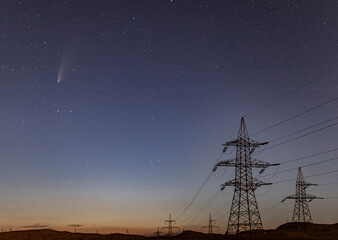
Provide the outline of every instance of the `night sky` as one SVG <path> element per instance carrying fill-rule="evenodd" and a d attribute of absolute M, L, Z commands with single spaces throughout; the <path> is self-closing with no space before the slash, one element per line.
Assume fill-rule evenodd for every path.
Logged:
<path fill-rule="evenodd" d="M 236 138 L 241 117 L 245 116 L 249 135 L 338 97 L 338 1 L 182 1 L 177 0 L 129 1 L 22 1 L 2 0 L 0 4 L 0 202 L 0 227 L 18 229 L 43 226 L 72 231 L 71 224 L 83 225 L 77 231 L 124 232 L 150 234 L 168 218 L 170 212 L 175 220 L 190 202 L 209 174 L 222 151 L 224 142 Z M 252 136 L 257 141 L 270 141 L 323 122 L 325 123 L 271 143 L 268 147 L 330 125 L 326 128 L 264 151 L 256 150 L 254 157 L 272 163 L 279 163 L 338 148 L 337 113 L 338 99 L 328 103 L 277 126 Z M 293 200 L 278 204 L 285 197 L 294 193 L 297 167 L 338 157 L 338 150 L 291 162 L 265 170 L 264 174 L 281 173 L 259 178 L 267 183 L 294 179 L 258 189 L 256 194 L 264 228 L 274 228 L 292 218 Z M 225 231 L 233 188 L 227 188 L 195 219 L 195 214 L 224 182 L 234 177 L 234 169 L 219 169 L 212 176 L 185 214 L 175 224 L 183 229 L 201 230 L 200 225 L 207 225 L 209 213 L 214 214 L 221 233 Z M 305 178 L 321 185 L 308 188 L 308 193 L 328 199 L 312 201 L 309 205 L 315 223 L 338 223 L 338 172 Z M 302 168 L 304 177 L 338 170 L 338 159 Z M 222 160 L 233 158 L 235 153 L 230 149 L 222 156 Z"/>

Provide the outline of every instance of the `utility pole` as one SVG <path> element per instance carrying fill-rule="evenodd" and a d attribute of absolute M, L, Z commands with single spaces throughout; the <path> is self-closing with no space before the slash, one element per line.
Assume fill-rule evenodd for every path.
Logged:
<path fill-rule="evenodd" d="M 252 177 L 252 168 L 261 168 L 259 174 L 263 173 L 266 168 L 270 166 L 280 165 L 278 164 L 272 164 L 252 158 L 251 156 L 255 149 L 263 145 L 266 145 L 268 142 L 261 143 L 250 139 L 247 130 L 244 118 L 242 116 L 237 139 L 225 143 L 223 151 L 224 153 L 228 147 L 232 146 L 236 147 L 236 158 L 222 161 L 216 164 L 213 171 L 216 171 L 217 167 L 235 167 L 235 179 L 228 181 L 221 185 L 222 186 L 221 190 L 228 186 L 234 186 L 234 192 L 226 234 L 235 234 L 244 231 L 248 231 L 259 229 L 263 229 L 263 227 L 256 199 L 255 194 L 255 190 L 262 185 L 269 185 L 272 183 L 265 183 Z"/>
<path fill-rule="evenodd" d="M 208 234 L 213 234 L 213 228 L 219 228 L 218 226 L 214 226 L 213 223 L 214 222 L 216 221 L 211 218 L 211 213 L 209 216 L 209 222 L 208 226 L 202 226 L 202 230 L 204 228 L 208 228 Z"/>
<path fill-rule="evenodd" d="M 309 186 L 317 186 L 317 184 L 315 184 L 309 183 L 305 181 L 302 172 L 301 167 L 299 167 L 297 176 L 296 185 L 296 194 L 285 197 L 282 201 L 283 202 L 287 199 L 295 199 L 295 204 L 293 213 L 292 222 L 311 223 L 312 223 L 312 219 L 309 208 L 308 203 L 315 199 L 323 199 L 323 198 L 310 195 L 306 193 L 306 188 Z"/>
<path fill-rule="evenodd" d="M 173 227 L 174 228 L 178 229 L 178 227 L 176 227 L 172 226 L 173 223 L 176 224 L 176 221 L 171 219 L 171 214 L 169 214 L 169 220 L 165 220 L 165 224 L 168 223 L 168 226 L 166 227 L 162 227 L 162 229 L 168 229 L 168 234 L 166 235 L 171 236 L 173 235 L 172 229 L 173 231 Z"/>
<path fill-rule="evenodd" d="M 154 233 L 156 237 L 160 237 L 161 233 L 162 233 L 159 229 L 159 227 L 158 227 L 156 232 L 154 232 Z"/>

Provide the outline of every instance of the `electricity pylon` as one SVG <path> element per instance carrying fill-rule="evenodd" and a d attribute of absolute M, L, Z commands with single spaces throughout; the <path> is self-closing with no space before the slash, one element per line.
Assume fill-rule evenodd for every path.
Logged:
<path fill-rule="evenodd" d="M 317 186 L 317 184 L 315 184 L 309 183 L 305 181 L 302 172 L 301 167 L 299 167 L 297 176 L 296 185 L 296 194 L 285 197 L 282 201 L 283 202 L 287 199 L 295 199 L 295 203 L 292 220 L 293 222 L 312 223 L 312 219 L 309 208 L 308 203 L 315 199 L 323 199 L 323 198 L 310 195 L 306 193 L 306 188 L 309 186 Z"/>
<path fill-rule="evenodd" d="M 270 166 L 280 165 L 278 164 L 272 164 L 252 158 L 251 156 L 255 149 L 268 143 L 268 142 L 261 143 L 250 139 L 247 130 L 244 117 L 242 117 L 237 139 L 225 143 L 223 151 L 224 153 L 230 145 L 236 147 L 236 158 L 222 161 L 216 164 L 213 171 L 216 171 L 217 167 L 235 167 L 235 179 L 228 181 L 221 185 L 222 186 L 221 190 L 228 186 L 234 186 L 234 192 L 226 234 L 235 234 L 244 231 L 260 229 L 264 229 L 262 223 L 254 191 L 262 185 L 269 185 L 272 183 L 265 183 L 252 177 L 252 168 L 261 168 L 259 174 L 263 173 L 266 168 Z"/>
<path fill-rule="evenodd" d="M 154 233 L 156 237 L 160 237 L 161 233 L 162 233 L 159 229 L 159 227 L 158 227 L 156 232 L 154 232 Z"/>
<path fill-rule="evenodd" d="M 165 223 L 168 223 L 168 226 L 164 227 L 161 228 L 164 229 L 168 229 L 168 234 L 166 235 L 171 236 L 173 235 L 172 229 L 173 231 L 173 227 L 174 228 L 178 229 L 180 227 L 176 227 L 172 226 L 173 223 L 176 224 L 176 221 L 171 219 L 171 214 L 169 214 L 169 220 L 165 220 Z"/>
<path fill-rule="evenodd" d="M 214 222 L 216 221 L 211 218 L 211 213 L 209 216 L 209 222 L 208 226 L 202 226 L 202 230 L 204 228 L 208 228 L 208 234 L 213 234 L 213 228 L 219 228 L 218 226 L 214 226 L 213 223 Z"/>

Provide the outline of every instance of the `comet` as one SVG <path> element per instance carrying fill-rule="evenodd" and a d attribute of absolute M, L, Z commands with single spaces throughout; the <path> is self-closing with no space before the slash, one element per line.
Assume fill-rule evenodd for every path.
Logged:
<path fill-rule="evenodd" d="M 60 83 L 62 80 L 64 73 L 64 68 L 65 70 L 64 64 L 64 60 L 63 62 L 62 60 L 61 65 L 58 72 L 57 83 Z"/>
<path fill-rule="evenodd" d="M 61 77 L 62 76 L 58 75 L 57 83 L 60 83 L 61 81 Z"/>

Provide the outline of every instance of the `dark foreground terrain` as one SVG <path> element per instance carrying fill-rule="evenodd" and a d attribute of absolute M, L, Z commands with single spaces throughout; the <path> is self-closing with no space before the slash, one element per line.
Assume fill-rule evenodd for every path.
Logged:
<path fill-rule="evenodd" d="M 237 235 L 228 235 L 214 234 L 210 235 L 191 231 L 186 231 L 174 237 L 147 237 L 135 235 L 115 234 L 102 235 L 98 234 L 88 234 L 64 232 L 52 230 L 38 230 L 16 231 L 0 233 L 0 240 L 156 240 L 158 239 L 165 240 L 169 239 L 174 240 L 181 240 L 190 239 L 194 240 L 213 239 L 217 240 L 226 239 L 241 240 L 247 239 L 282 240 L 286 239 L 289 240 L 304 239 L 338 240 L 338 224 L 307 224 L 287 223 L 273 230 L 267 230 L 248 232 L 244 232 Z"/>

